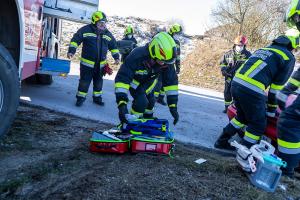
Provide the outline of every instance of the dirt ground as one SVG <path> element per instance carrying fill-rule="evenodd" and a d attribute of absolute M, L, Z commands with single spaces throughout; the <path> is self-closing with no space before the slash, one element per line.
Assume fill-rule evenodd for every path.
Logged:
<path fill-rule="evenodd" d="M 93 131 L 111 128 L 112 125 L 101 123 L 51 111 L 43 108 L 21 105 L 17 117 L 10 132 L 0 143 L 0 199 L 140 199 L 243 199 L 300 199 L 300 182 L 285 178 L 281 178 L 281 183 L 286 189 L 278 188 L 276 193 L 267 193 L 251 185 L 247 178 L 238 167 L 233 157 L 223 156 L 211 151 L 194 147 L 184 144 L 176 143 L 176 148 L 174 158 L 145 154 L 129 154 L 122 155 L 100 154 L 93 154 L 88 151 L 88 141 Z M 200 157 L 208 161 L 200 165 L 193 162 Z"/>

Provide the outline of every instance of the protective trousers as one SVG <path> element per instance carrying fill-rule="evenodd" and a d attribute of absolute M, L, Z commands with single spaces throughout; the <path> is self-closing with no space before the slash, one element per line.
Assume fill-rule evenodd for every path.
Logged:
<path fill-rule="evenodd" d="M 228 77 L 225 79 L 224 94 L 224 98 L 225 108 L 227 108 L 232 102 L 231 86 L 232 79 Z"/>
<path fill-rule="evenodd" d="M 153 91 L 148 94 L 147 94 L 145 89 L 143 87 L 139 87 L 135 90 L 131 88 L 130 89 L 130 93 L 133 98 L 131 113 L 139 117 L 149 118 L 153 117 L 154 107 L 155 103 L 155 99 Z"/>
<path fill-rule="evenodd" d="M 286 161 L 288 165 L 287 168 L 293 169 L 299 165 L 300 157 L 300 96 L 298 95 L 297 99 L 293 102 L 294 103 L 281 113 L 277 126 L 278 136 L 278 145 L 279 157 Z"/>
<path fill-rule="evenodd" d="M 247 125 L 244 137 L 245 142 L 251 144 L 256 144 L 260 139 L 264 132 L 266 125 L 266 97 L 263 95 L 252 91 L 245 87 L 233 82 L 231 87 L 231 91 L 235 104 L 237 112 L 236 117 L 231 120 L 229 126 L 233 126 L 236 130 L 242 128 Z M 227 127 L 228 130 L 232 130 L 232 128 Z"/>
<path fill-rule="evenodd" d="M 154 95 L 157 99 L 159 96 L 162 96 L 162 99 L 165 95 L 165 92 L 162 86 L 162 76 L 160 75 L 158 79 L 158 81 L 154 89 Z"/>
<path fill-rule="evenodd" d="M 81 64 L 80 67 L 80 79 L 79 81 L 78 92 L 76 96 L 78 98 L 86 98 L 91 81 L 93 80 L 93 96 L 94 98 L 101 97 L 102 92 L 103 80 L 103 76 L 101 72 L 100 71 L 100 67 L 98 66 L 99 67 L 94 66 L 94 68 L 88 67 L 84 65 Z"/>

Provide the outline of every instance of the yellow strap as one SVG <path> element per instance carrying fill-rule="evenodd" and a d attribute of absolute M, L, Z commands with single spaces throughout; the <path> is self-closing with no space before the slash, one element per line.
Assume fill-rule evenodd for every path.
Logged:
<path fill-rule="evenodd" d="M 271 89 L 278 90 L 282 90 L 284 86 L 285 85 L 277 85 L 273 83 L 272 83 L 270 87 Z"/>
<path fill-rule="evenodd" d="M 257 142 L 260 138 L 260 136 L 257 136 L 248 132 L 247 130 L 245 133 L 245 137 L 246 136 L 254 140 L 257 140 Z"/>
<path fill-rule="evenodd" d="M 172 108 L 174 107 L 175 109 L 176 105 L 177 104 L 172 104 L 168 105 L 171 109 Z"/>
<path fill-rule="evenodd" d="M 289 57 L 282 51 L 278 49 L 272 48 L 262 48 L 263 50 L 267 50 L 272 51 L 280 55 L 280 57 L 281 55 L 284 60 L 289 60 Z"/>
<path fill-rule="evenodd" d="M 71 42 L 70 44 L 75 47 L 77 48 L 78 46 L 79 45 L 75 42 Z"/>
<path fill-rule="evenodd" d="M 297 80 L 293 78 L 290 78 L 289 83 L 290 83 L 296 86 L 296 87 L 300 87 L 300 81 Z"/>
<path fill-rule="evenodd" d="M 83 62 L 93 65 L 96 63 L 90 60 L 88 60 L 86 59 L 81 57 L 80 60 Z"/>
<path fill-rule="evenodd" d="M 117 82 L 116 84 L 115 82 L 115 88 L 123 88 L 129 90 L 130 86 L 131 85 L 120 82 Z"/>
<path fill-rule="evenodd" d="M 300 142 L 294 143 L 284 141 L 280 139 L 277 139 L 278 143 L 278 145 L 283 147 L 293 149 L 300 148 Z"/>
<path fill-rule="evenodd" d="M 156 78 L 153 83 L 151 85 L 146 91 L 146 94 L 149 94 L 153 89 L 156 85 L 158 81 Z"/>
<path fill-rule="evenodd" d="M 118 107 L 119 106 L 122 104 L 127 104 L 127 102 L 125 101 L 121 101 L 118 103 Z"/>
<path fill-rule="evenodd" d="M 119 50 L 117 49 L 116 49 L 109 50 L 113 53 L 119 53 Z"/>
<path fill-rule="evenodd" d="M 177 90 L 178 92 L 178 85 L 174 85 L 165 87 L 164 88 L 165 91 Z"/>

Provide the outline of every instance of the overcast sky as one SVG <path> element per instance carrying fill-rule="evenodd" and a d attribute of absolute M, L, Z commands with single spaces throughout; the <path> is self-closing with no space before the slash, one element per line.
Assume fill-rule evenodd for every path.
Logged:
<path fill-rule="evenodd" d="M 201 34 L 208 29 L 206 28 L 211 25 L 210 16 L 211 8 L 216 4 L 217 0 L 100 0 L 99 5 L 100 10 L 104 11 L 107 15 L 130 16 L 134 16 L 138 17 L 151 19 L 165 21 L 175 19 L 181 19 L 184 24 L 186 29 L 185 31 L 189 34 Z"/>

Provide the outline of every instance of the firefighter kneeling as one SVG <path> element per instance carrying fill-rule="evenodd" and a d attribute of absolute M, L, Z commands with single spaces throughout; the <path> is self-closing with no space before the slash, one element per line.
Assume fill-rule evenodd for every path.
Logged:
<path fill-rule="evenodd" d="M 232 149 L 228 141 L 238 130 L 243 128 L 247 125 L 243 139 L 243 143 L 248 147 L 258 142 L 263 134 L 266 126 L 266 115 L 269 116 L 274 117 L 277 106 L 276 101 L 276 93 L 283 88 L 284 85 L 292 73 L 295 63 L 295 59 L 292 53 L 293 49 L 299 48 L 299 36 L 291 32 L 276 38 L 270 46 L 258 50 L 246 61 L 244 65 L 240 67 L 233 78 L 231 91 L 237 111 L 237 116 L 231 120 L 229 124 L 223 129 L 223 132 L 216 142 L 214 147 L 225 149 Z M 265 96 L 265 91 L 268 87 L 269 89 L 268 97 Z"/>
<path fill-rule="evenodd" d="M 174 119 L 174 124 L 178 123 L 179 116 L 177 111 L 178 91 L 178 78 L 175 69 L 173 65 L 176 59 L 176 44 L 170 35 L 165 32 L 161 32 L 154 37 L 151 42 L 142 47 L 135 48 L 126 59 L 124 63 L 121 66 L 115 78 L 115 90 L 117 105 L 118 103 L 120 121 L 123 123 L 127 123 L 126 115 L 128 112 L 127 108 L 128 98 L 128 89 L 133 99 L 131 114 L 132 114 L 138 117 L 151 118 L 153 117 L 153 109 L 155 104 L 155 100 L 153 90 L 160 74 L 162 76 L 163 86 L 167 96 L 167 100 L 170 111 Z"/>

